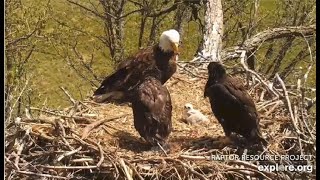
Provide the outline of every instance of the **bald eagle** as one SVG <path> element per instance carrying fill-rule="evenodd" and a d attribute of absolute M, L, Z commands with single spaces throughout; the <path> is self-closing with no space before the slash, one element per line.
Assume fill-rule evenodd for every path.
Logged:
<path fill-rule="evenodd" d="M 152 76 L 147 76 L 149 77 L 144 78 L 143 82 L 134 90 L 133 95 L 131 100 L 134 120 L 134 127 L 145 140 L 152 146 L 157 146 L 159 145 L 164 146 L 167 139 L 172 130 L 172 119 L 171 121 L 172 113 L 172 109 L 171 98 L 169 93 L 167 89 L 157 78 Z"/>
<path fill-rule="evenodd" d="M 116 71 L 110 75 L 105 78 L 98 89 L 94 92 L 93 96 L 93 100 L 98 103 L 105 102 L 112 102 L 117 103 L 128 102 L 132 93 L 134 88 L 140 83 L 141 83 L 143 78 L 150 75 L 151 72 L 163 85 L 177 70 L 176 60 L 178 57 L 178 49 L 180 38 L 179 34 L 176 30 L 172 29 L 162 33 L 160 37 L 159 43 L 151 47 L 146 48 L 141 50 L 133 56 L 129 57 L 124 61 L 119 64 Z"/>
<path fill-rule="evenodd" d="M 226 136 L 228 140 L 232 132 L 236 133 L 241 135 L 251 142 L 255 143 L 260 142 L 266 145 L 267 141 L 262 137 L 259 126 L 259 116 L 254 103 L 252 99 L 245 89 L 242 83 L 231 77 L 226 74 L 226 71 L 222 65 L 218 62 L 211 62 L 208 66 L 208 73 L 209 77 L 207 82 L 205 86 L 204 96 L 209 98 L 211 106 L 213 113 L 219 122 L 222 126 Z"/>

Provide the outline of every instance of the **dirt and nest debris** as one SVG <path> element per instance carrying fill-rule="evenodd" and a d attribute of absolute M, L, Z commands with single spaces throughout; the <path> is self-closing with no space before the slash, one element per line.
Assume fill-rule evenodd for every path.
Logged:
<path fill-rule="evenodd" d="M 118 106 L 111 104 L 98 104 L 88 101 L 77 101 L 69 97 L 73 105 L 61 111 L 44 108 L 31 108 L 34 117 L 18 117 L 6 131 L 6 142 L 5 167 L 6 179 L 125 179 L 244 179 L 290 179 L 294 178 L 309 179 L 315 178 L 315 168 L 312 172 L 292 171 L 275 172 L 259 171 L 258 165 L 269 164 L 295 164 L 297 161 L 255 160 L 249 160 L 235 159 L 236 155 L 241 158 L 242 154 L 259 155 L 298 155 L 303 154 L 312 156 L 311 161 L 298 161 L 298 163 L 315 165 L 315 142 L 312 135 L 308 135 L 302 123 L 298 126 L 303 134 L 296 133 L 291 121 L 284 98 L 275 100 L 267 99 L 267 95 L 261 98 L 263 92 L 267 93 L 261 82 L 247 89 L 256 102 L 257 107 L 261 116 L 261 127 L 263 134 L 269 142 L 268 148 L 264 151 L 254 146 L 246 146 L 245 143 L 224 145 L 219 143 L 220 138 L 225 137 L 222 128 L 212 114 L 209 102 L 203 96 L 203 90 L 206 80 L 204 72 L 201 76 L 193 76 L 180 70 L 166 84 L 171 94 L 173 106 L 173 131 L 169 137 L 170 151 L 167 156 L 162 152 L 149 151 L 145 143 L 134 128 L 133 123 L 132 111 L 129 105 Z M 198 125 L 188 125 L 182 121 L 185 103 L 190 103 L 208 117 L 211 122 L 208 126 Z M 216 160 L 222 155 L 230 155 L 224 160 Z M 315 135 L 315 130 L 310 130 Z"/>

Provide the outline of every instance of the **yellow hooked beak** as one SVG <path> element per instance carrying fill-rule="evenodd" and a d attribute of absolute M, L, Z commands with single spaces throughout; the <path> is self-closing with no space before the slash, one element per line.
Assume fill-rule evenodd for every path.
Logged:
<path fill-rule="evenodd" d="M 173 49 L 173 50 L 175 54 L 179 54 L 179 43 L 173 43 L 171 44 Z"/>

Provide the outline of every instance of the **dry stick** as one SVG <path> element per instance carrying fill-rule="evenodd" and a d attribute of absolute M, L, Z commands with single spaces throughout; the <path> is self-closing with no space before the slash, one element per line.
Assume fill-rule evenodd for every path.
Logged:
<path fill-rule="evenodd" d="M 19 147 L 18 145 L 16 156 L 15 163 L 14 163 L 16 167 L 18 167 L 19 171 L 20 170 L 19 166 L 18 166 L 21 154 L 23 150 L 24 146 L 24 143 L 20 144 L 19 143 Z"/>
<path fill-rule="evenodd" d="M 70 179 L 70 178 L 59 176 L 52 175 L 48 174 L 43 174 L 37 173 L 26 171 L 17 171 L 17 173 L 28 175 L 33 175 L 37 176 L 50 178 L 63 179 Z"/>
<path fill-rule="evenodd" d="M 271 180 L 273 179 L 269 177 L 265 174 L 259 171 L 254 169 L 240 168 L 227 168 L 229 169 L 225 169 L 225 171 L 229 171 L 238 172 L 243 175 L 243 174 L 251 176 L 254 175 L 248 172 L 249 171 L 250 171 L 260 175 L 269 180 Z"/>
<path fill-rule="evenodd" d="M 175 171 L 177 175 L 179 180 L 183 180 L 182 179 L 177 169 L 178 168 L 174 168 Z"/>
<path fill-rule="evenodd" d="M 191 167 L 189 166 L 185 163 L 177 159 L 170 159 L 172 160 L 179 163 L 180 164 L 184 167 L 186 168 L 192 173 L 199 177 L 199 179 L 204 180 L 208 180 L 208 178 L 196 171 Z"/>
<path fill-rule="evenodd" d="M 126 164 L 127 162 L 128 165 L 138 177 L 140 180 L 144 180 L 144 179 L 139 173 L 136 169 L 131 163 L 126 160 L 124 160 Z"/>
<path fill-rule="evenodd" d="M 287 91 L 288 93 L 288 95 L 292 95 L 297 97 L 301 97 L 301 94 L 298 94 L 291 91 Z M 312 101 L 312 99 L 307 97 L 305 97 L 306 100 L 311 101 Z M 283 92 L 283 89 L 278 89 L 274 88 L 278 91 L 281 92 Z"/>
<path fill-rule="evenodd" d="M 118 179 L 119 175 L 119 171 L 117 166 L 114 161 L 115 160 L 112 160 L 107 154 L 107 157 L 112 165 L 113 168 L 114 166 L 114 168 L 116 172 L 114 172 L 118 175 L 114 178 L 117 179 Z"/>
<path fill-rule="evenodd" d="M 64 127 L 60 121 L 58 120 L 55 122 L 58 124 L 62 131 L 62 136 L 60 133 L 60 136 L 63 142 L 67 145 L 70 150 L 74 151 L 74 149 L 65 138 L 66 135 Z"/>
<path fill-rule="evenodd" d="M 73 163 L 79 162 L 83 162 L 94 161 L 94 159 L 90 158 L 82 158 L 78 159 L 73 159 L 69 162 L 75 162 Z"/>
<path fill-rule="evenodd" d="M 64 158 L 72 155 L 78 152 L 82 149 L 81 145 L 80 147 L 72 151 L 70 151 L 66 152 L 57 158 L 57 160 L 58 162 L 62 160 Z"/>
<path fill-rule="evenodd" d="M 40 167 L 48 169 L 95 169 L 99 167 L 95 166 L 51 166 L 39 165 L 39 167 Z"/>
<path fill-rule="evenodd" d="M 16 100 L 13 104 L 11 108 L 9 109 L 11 109 L 9 115 L 8 119 L 6 120 L 10 122 L 14 108 L 19 101 L 19 99 L 20 99 L 28 84 L 29 80 L 30 79 L 27 79 L 25 84 L 23 88 L 19 94 Z"/>
<path fill-rule="evenodd" d="M 167 157 L 168 157 L 168 155 L 164 149 L 158 141 L 157 144 Z"/>
<path fill-rule="evenodd" d="M 241 53 L 240 57 L 242 66 L 244 67 L 247 72 L 249 72 L 257 77 L 262 84 L 278 98 L 279 98 L 279 94 L 275 92 L 273 88 L 270 88 L 268 84 L 255 72 L 253 70 L 249 69 L 245 63 L 245 61 L 246 51 L 244 50 L 239 51 L 241 52 Z"/>
<path fill-rule="evenodd" d="M 182 70 L 183 70 L 189 73 L 194 76 L 199 78 L 206 79 L 205 77 L 198 75 L 195 74 L 189 70 L 185 67 L 180 66 L 182 65 L 177 64 L 178 66 L 182 68 Z"/>
<path fill-rule="evenodd" d="M 100 161 L 99 161 L 99 163 L 98 164 L 94 166 L 93 165 L 89 166 L 49 166 L 39 165 L 39 167 L 41 167 L 49 169 L 95 169 L 100 167 L 96 166 L 99 165 Z M 69 138 L 79 141 L 80 143 L 84 142 L 80 139 L 79 139 L 72 137 L 66 137 Z M 94 146 L 85 142 L 82 144 L 86 144 L 88 146 Z M 104 160 L 101 157 L 100 159 L 101 161 L 101 159 Z M 96 150 L 95 147 L 94 150 Z"/>
<path fill-rule="evenodd" d="M 261 93 L 261 94 L 259 98 L 259 101 L 263 101 L 264 99 L 264 98 L 266 91 L 264 88 L 262 92 Z"/>
<path fill-rule="evenodd" d="M 15 162 L 14 165 L 20 170 L 18 165 L 19 163 L 20 157 L 22 152 L 25 145 L 24 143 L 26 138 L 27 138 L 27 137 L 29 133 L 28 129 L 25 135 L 24 133 L 24 135 L 21 139 L 21 141 L 18 145 L 16 156 Z"/>
<path fill-rule="evenodd" d="M 72 97 L 69 93 L 64 87 L 60 86 L 59 88 L 61 89 L 73 104 L 76 105 L 77 103 L 76 99 L 75 101 L 73 97 L 72 99 Z"/>
<path fill-rule="evenodd" d="M 45 110 L 38 108 L 34 107 L 30 107 L 31 110 L 36 110 L 38 111 L 47 113 L 55 116 L 59 116 L 63 118 L 72 118 L 76 120 L 84 120 L 90 123 L 92 122 L 88 119 L 89 118 L 78 116 L 70 116 L 62 114 L 56 113 L 51 111 Z"/>
<path fill-rule="evenodd" d="M 124 161 L 121 157 L 119 160 L 120 165 L 121 165 L 128 180 L 133 180 L 132 176 L 131 175 L 130 173 L 129 175 L 129 170 Z"/>
<path fill-rule="evenodd" d="M 100 167 L 104 160 L 104 152 L 100 144 L 101 143 L 96 143 L 97 147 L 98 146 L 100 154 L 100 159 L 96 166 L 99 167 Z"/>
<path fill-rule="evenodd" d="M 291 120 L 296 131 L 299 135 L 303 135 L 299 129 L 296 124 L 294 115 L 293 114 L 291 103 L 289 98 L 288 93 L 286 90 L 285 84 L 284 83 L 280 77 L 278 73 L 277 72 L 275 76 L 280 83 L 283 89 L 285 98 L 286 99 L 287 107 L 289 111 L 291 119 Z"/>
<path fill-rule="evenodd" d="M 211 160 L 212 159 L 211 156 L 195 156 L 182 154 L 179 156 L 179 158 L 191 160 Z"/>
<path fill-rule="evenodd" d="M 306 122 L 306 118 L 304 116 L 304 112 L 305 108 L 303 108 L 304 104 L 304 100 L 305 98 L 304 96 L 305 92 L 304 88 L 305 89 L 307 79 L 312 67 L 312 63 L 308 68 L 308 69 L 304 76 L 303 81 L 303 88 L 299 89 L 301 92 L 302 97 L 301 98 L 301 109 L 300 107 L 301 114 L 301 118 L 308 132 L 309 133 L 312 140 L 315 140 L 315 138 L 310 129 L 307 123 Z"/>
<path fill-rule="evenodd" d="M 233 160 L 234 161 L 229 161 L 229 163 L 234 164 L 245 166 L 250 168 L 254 170 L 258 170 L 258 167 L 255 165 L 251 163 L 245 161 Z M 276 176 L 275 174 L 270 172 L 266 172 L 264 171 L 265 172 L 261 174 L 264 174 L 270 176 L 274 178 Z"/>
<path fill-rule="evenodd" d="M 299 146 L 300 150 L 300 153 L 303 157 L 304 153 L 302 146 L 301 139 L 302 138 L 298 137 Z"/>
<path fill-rule="evenodd" d="M 94 149 L 94 150 L 99 151 L 100 155 L 100 159 L 96 166 L 94 167 L 100 167 L 102 163 L 104 160 L 104 152 L 100 144 L 90 140 L 87 140 L 94 144 L 98 146 L 98 150 L 94 145 L 88 143 L 83 140 L 79 138 L 77 134 L 76 134 L 77 136 L 77 137 L 67 137 L 73 139 Z M 73 132 L 74 133 L 75 135 L 75 132 Z"/>
<path fill-rule="evenodd" d="M 276 104 L 279 104 L 283 101 L 280 100 L 276 100 L 278 101 L 270 101 L 272 102 L 268 101 L 258 107 L 257 108 L 258 112 L 259 111 L 268 107 L 269 106 Z"/>
<path fill-rule="evenodd" d="M 116 117 L 105 119 L 100 120 L 92 123 L 86 126 L 83 131 L 81 138 L 82 139 L 86 139 L 88 136 L 91 130 L 97 127 L 106 122 L 109 122 L 123 117 L 128 115 L 130 114 L 123 114 L 125 115 L 121 115 Z"/>
<path fill-rule="evenodd" d="M 265 174 L 256 170 L 257 168 L 258 170 L 258 167 L 250 163 L 241 161 L 229 161 L 229 163 L 237 164 L 245 166 L 252 168 L 251 171 L 253 171 L 260 174 L 260 175 L 264 175 L 262 176 L 269 178 L 265 175 L 268 175 L 274 177 L 275 177 L 275 174 L 271 173 L 265 172 Z M 183 155 L 178 156 L 185 159 L 194 160 L 210 160 L 212 159 L 211 156 L 197 156 Z"/>
<path fill-rule="evenodd" d="M 267 116 L 273 112 L 276 108 L 277 107 L 281 104 L 279 103 L 283 103 L 282 102 L 281 100 L 277 101 L 276 101 L 275 105 L 271 108 L 270 109 L 270 110 L 265 113 L 265 116 Z"/>
<path fill-rule="evenodd" d="M 15 169 L 15 170 L 19 170 L 19 167 L 14 164 L 7 156 L 5 156 L 5 160 L 6 162 L 11 164 Z M 6 167 L 7 167 L 7 166 L 6 165 Z"/>

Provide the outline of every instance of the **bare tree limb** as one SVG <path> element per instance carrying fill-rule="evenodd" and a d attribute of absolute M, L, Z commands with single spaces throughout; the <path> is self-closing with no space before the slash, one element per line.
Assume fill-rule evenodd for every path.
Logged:
<path fill-rule="evenodd" d="M 240 53 L 235 51 L 243 49 L 247 51 L 253 51 L 257 48 L 264 42 L 270 41 L 286 37 L 297 36 L 301 37 L 310 36 L 314 36 L 316 32 L 316 28 L 315 24 L 310 26 L 300 26 L 286 27 L 270 29 L 261 32 L 255 35 L 251 38 L 246 40 L 243 44 L 243 46 L 235 46 L 224 49 L 221 53 L 221 57 L 222 61 L 229 59 L 233 59 L 239 57 L 240 57 Z"/>

